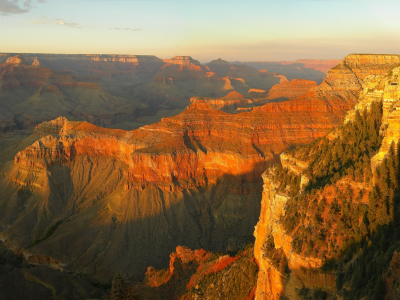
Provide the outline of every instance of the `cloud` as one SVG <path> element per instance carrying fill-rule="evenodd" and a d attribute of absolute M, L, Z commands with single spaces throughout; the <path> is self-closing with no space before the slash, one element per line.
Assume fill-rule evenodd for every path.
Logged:
<path fill-rule="evenodd" d="M 133 31 L 140 31 L 143 29 L 137 28 L 110 28 L 110 30 L 118 30 Z"/>
<path fill-rule="evenodd" d="M 32 24 L 46 24 L 51 22 L 52 20 L 53 19 L 49 19 L 45 16 L 42 17 L 42 18 L 37 21 L 32 21 Z"/>
<path fill-rule="evenodd" d="M 16 0 L 0 0 L 0 15 L 20 14 L 29 12 L 34 6 L 35 2 L 31 0 L 22 0 L 24 1 Z M 37 0 L 36 4 L 37 3 L 45 3 L 46 0 Z"/>
<path fill-rule="evenodd" d="M 80 27 L 78 23 L 72 22 L 67 22 L 63 20 L 59 19 L 57 19 L 56 23 L 59 25 L 61 25 L 74 28 L 83 28 L 81 27 Z"/>

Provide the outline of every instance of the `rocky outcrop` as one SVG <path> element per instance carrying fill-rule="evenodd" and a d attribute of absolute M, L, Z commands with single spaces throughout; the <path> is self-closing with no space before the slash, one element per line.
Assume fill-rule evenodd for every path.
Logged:
<path fill-rule="evenodd" d="M 241 108 L 248 107 L 253 107 L 253 101 L 244 97 L 240 93 L 234 92 L 230 92 L 227 96 L 219 98 L 210 98 L 194 97 L 190 99 L 191 103 L 188 109 L 211 110 L 222 110 L 228 112 L 235 112 L 240 106 Z"/>
<path fill-rule="evenodd" d="M 283 192 L 279 192 L 277 187 L 280 183 L 267 172 L 263 174 L 264 184 L 262 203 L 260 218 L 254 233 L 256 239 L 254 253 L 260 267 L 256 295 L 256 299 L 279 299 L 283 296 L 289 299 L 299 299 L 296 291 L 303 287 L 312 288 L 319 288 L 332 293 L 335 288 L 335 275 L 331 273 L 325 273 L 320 270 L 324 262 L 324 258 L 315 258 L 297 254 L 291 248 L 292 236 L 288 235 L 280 222 L 285 214 L 285 208 L 288 198 Z M 360 96 L 360 101 L 355 108 L 361 110 L 368 107 L 373 100 L 384 100 L 384 115 L 382 128 L 385 137 L 379 152 L 372 160 L 373 165 L 386 154 L 391 142 L 398 140 L 397 119 L 395 111 L 397 95 L 398 68 L 395 68 L 397 64 L 397 57 L 378 55 L 373 57 L 366 55 L 350 55 L 340 64 L 327 73 L 327 78 L 321 85 L 295 100 L 263 106 L 262 108 L 288 109 L 288 105 L 293 109 L 293 103 L 308 99 L 310 104 L 315 103 L 329 101 L 330 106 L 325 108 L 328 112 L 332 107 L 339 111 L 339 107 L 351 107 L 351 103 L 355 104 Z M 284 153 L 281 157 L 282 165 L 296 174 L 301 174 L 308 164 Z M 281 251 L 287 260 L 290 273 L 283 273 L 271 259 L 271 251 L 276 252 Z M 355 114 L 353 110 L 347 115 L 347 120 L 353 120 Z M 301 180 L 303 188 L 309 180 L 302 176 Z M 272 235 L 273 248 L 265 246 L 271 242 Z M 315 111 L 320 111 L 322 107 L 318 107 Z"/>
<path fill-rule="evenodd" d="M 195 60 L 190 56 L 176 56 L 171 59 L 164 59 L 164 62 L 168 64 L 175 64 L 184 66 L 193 67 L 193 65 L 198 66 L 200 66 L 200 63 L 196 60 Z"/>
<path fill-rule="evenodd" d="M 396 67 L 391 70 L 389 74 L 373 75 L 366 76 L 364 80 L 364 88 L 360 95 L 360 100 L 355 109 L 349 112 L 346 117 L 346 121 L 353 121 L 355 117 L 355 112 L 370 108 L 372 102 L 377 101 L 382 101 L 383 105 L 383 113 L 381 131 L 383 138 L 382 144 L 377 154 L 372 159 L 372 165 L 375 169 L 385 157 L 389 150 L 392 143 L 394 143 L 395 149 L 397 149 L 400 136 L 400 127 L 399 123 L 400 111 L 400 68 Z M 389 56 L 380 59 L 386 63 L 388 61 L 397 65 L 398 56 Z M 360 59 L 353 58 L 352 63 L 356 64 Z"/>
<path fill-rule="evenodd" d="M 119 274 L 113 279 L 112 291 L 112 295 L 111 299 L 127 299 L 127 294 L 135 299 L 160 299 L 160 297 L 171 299 L 197 299 L 200 297 L 207 299 L 250 299 L 254 294 L 257 267 L 250 248 L 235 256 L 213 254 L 202 249 L 198 250 L 191 250 L 186 247 L 179 246 L 174 253 L 170 255 L 169 269 L 159 270 L 149 267 L 146 272 L 145 278 L 142 283 L 132 283 Z"/>
<path fill-rule="evenodd" d="M 320 270 L 325 260 L 311 257 L 304 257 L 293 252 L 291 246 L 292 237 L 286 233 L 280 222 L 285 213 L 285 207 L 288 197 L 277 193 L 277 183 L 267 173 L 263 174 L 264 184 L 260 218 L 255 228 L 254 234 L 256 238 L 254 250 L 254 254 L 259 264 L 259 272 L 255 299 L 280 299 L 284 296 L 288 299 L 298 299 L 297 291 L 303 287 L 314 288 L 319 288 L 331 291 L 335 290 L 335 274 L 325 273 Z M 285 273 L 280 269 L 275 266 L 269 257 L 269 253 L 264 249 L 264 245 L 272 234 L 275 249 L 282 249 L 285 256 L 288 262 L 288 269 L 290 273 Z"/>

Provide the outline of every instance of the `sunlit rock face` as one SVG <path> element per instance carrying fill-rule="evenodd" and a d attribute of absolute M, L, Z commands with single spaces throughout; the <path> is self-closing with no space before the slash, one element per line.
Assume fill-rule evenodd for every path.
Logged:
<path fill-rule="evenodd" d="M 290 82 L 288 81 L 275 85 L 271 88 L 267 96 L 268 100 L 280 99 L 284 100 L 285 99 L 289 100 L 294 98 L 299 97 L 306 93 L 311 89 L 317 87 L 317 83 L 315 81 L 295 79 L 292 79 Z"/>
<path fill-rule="evenodd" d="M 256 225 L 254 234 L 256 238 L 254 253 L 256 259 L 259 263 L 259 271 L 256 294 L 256 299 L 280 299 L 284 296 L 290 299 L 299 299 L 296 291 L 303 287 L 314 288 L 322 288 L 326 290 L 335 290 L 335 275 L 328 273 L 324 273 L 319 270 L 322 266 L 325 260 L 312 257 L 307 257 L 293 253 L 291 245 L 292 237 L 286 233 L 280 222 L 285 213 L 285 207 L 288 197 L 277 193 L 277 187 L 280 183 L 273 180 L 268 173 L 263 174 L 264 184 L 259 223 Z M 274 245 L 275 249 L 282 250 L 288 262 L 288 267 L 290 271 L 290 275 L 284 272 L 281 268 L 277 268 L 267 256 L 265 252 L 264 245 L 270 235 L 274 237 Z M 289 166 L 292 162 L 286 159 L 285 167 L 293 168 L 298 171 L 299 165 Z"/>
<path fill-rule="evenodd" d="M 255 228 L 254 234 L 256 238 L 254 254 L 260 266 L 256 294 L 256 299 L 280 299 L 284 296 L 288 299 L 299 299 L 299 295 L 295 292 L 303 287 L 312 288 L 320 288 L 326 291 L 335 292 L 335 275 L 331 273 L 325 273 L 320 270 L 324 262 L 324 257 L 314 258 L 296 254 L 292 251 L 291 244 L 293 237 L 286 233 L 280 221 L 285 214 L 285 206 L 288 198 L 285 194 L 279 193 L 277 188 L 280 184 L 267 172 L 262 175 L 264 183 L 259 221 Z M 355 111 L 368 109 L 373 101 L 383 101 L 383 122 L 381 130 L 384 136 L 381 148 L 372 160 L 372 165 L 377 166 L 387 153 L 392 142 L 399 140 L 398 118 L 396 107 L 398 96 L 399 67 L 397 67 L 400 56 L 388 55 L 349 55 L 339 65 L 328 72 L 326 80 L 319 86 L 293 101 L 282 102 L 282 107 L 287 103 L 308 100 L 310 104 L 320 100 L 328 102 L 339 111 L 339 106 L 348 109 L 356 104 L 354 109 L 349 111 L 343 121 L 347 122 L 354 119 Z M 265 243 L 272 234 L 275 251 L 281 251 L 287 259 L 290 275 L 277 266 L 269 259 L 265 249 Z M 296 174 L 300 174 L 307 166 L 307 162 L 300 161 L 284 153 L 280 156 L 282 165 Z M 308 179 L 301 177 L 302 185 Z M 393 265 L 397 264 L 394 260 Z"/>
<path fill-rule="evenodd" d="M 225 250 L 230 239 L 236 237 L 250 236 L 259 216 L 262 185 L 261 175 L 274 158 L 289 145 L 308 142 L 337 126 L 346 111 L 333 109 L 324 102 L 315 102 L 311 105 L 303 105 L 295 100 L 256 107 L 242 95 L 233 93 L 223 98 L 198 98 L 193 100 L 190 108 L 176 117 L 164 118 L 161 122 L 131 131 L 105 129 L 86 122 L 76 122 L 61 118 L 38 125 L 35 130 L 38 141 L 17 154 L 13 164 L 7 166 L 6 177 L 2 179 L 1 193 L 6 195 L 1 205 L 13 208 L 16 202 L 26 205 L 22 214 L 18 212 L 0 216 L 4 236 L 21 246 L 29 245 L 55 223 L 61 222 L 52 236 L 32 247 L 28 251 L 49 256 L 65 264 L 69 270 L 83 270 L 102 280 L 108 280 L 118 271 L 141 275 L 148 266 L 162 267 L 167 263 L 169 254 L 179 245 L 187 245 L 194 249 L 203 248 L 218 251 Z M 234 114 L 222 111 L 230 106 L 236 109 Z M 240 108 L 250 108 L 250 111 L 240 112 Z M 31 191 L 26 193 L 19 192 L 22 188 Z"/>

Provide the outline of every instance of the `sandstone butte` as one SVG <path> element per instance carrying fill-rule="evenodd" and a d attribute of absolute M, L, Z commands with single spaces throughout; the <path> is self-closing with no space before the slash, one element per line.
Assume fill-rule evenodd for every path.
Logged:
<path fill-rule="evenodd" d="M 299 97 L 307 93 L 311 89 L 317 87 L 317 83 L 315 81 L 300 79 L 293 79 L 290 81 L 285 81 L 279 84 L 274 85 L 269 91 L 268 94 L 264 93 L 263 94 L 259 93 L 260 97 L 264 96 L 266 100 L 287 100 Z M 250 89 L 249 94 L 254 93 L 256 96 L 256 91 Z"/>
<path fill-rule="evenodd" d="M 260 267 L 255 299 L 280 299 L 284 296 L 288 299 L 297 299 L 296 291 L 304 287 L 311 288 L 319 288 L 331 292 L 335 292 L 335 273 L 325 273 L 320 270 L 324 262 L 323 258 L 306 257 L 295 253 L 291 247 L 292 236 L 287 234 L 280 222 L 285 213 L 285 205 L 288 200 L 287 195 L 277 193 L 277 184 L 267 171 L 263 176 L 264 184 L 260 217 L 254 233 L 256 238 L 254 253 Z M 400 67 L 399 69 L 400 55 L 350 55 L 337 67 L 332 70 L 350 66 L 354 69 L 358 69 L 357 73 L 359 81 L 362 86 L 359 97 L 359 101 L 353 110 L 349 111 L 344 121 L 348 122 L 354 118 L 356 110 L 362 111 L 369 108 L 373 101 L 383 101 L 382 133 L 384 137 L 381 147 L 378 152 L 372 159 L 371 163 L 373 168 L 377 167 L 387 153 L 392 142 L 397 143 L 400 137 L 399 122 L 399 93 Z M 290 276 L 273 266 L 272 262 L 265 256 L 263 245 L 270 233 L 274 236 L 275 249 L 282 249 L 288 260 L 288 265 L 291 272 Z M 284 153 L 280 155 L 283 166 L 298 174 L 309 165 L 307 161 L 301 161 Z M 395 299 L 392 283 L 390 279 L 391 273 L 385 273 L 390 299 Z M 398 272 L 398 253 L 395 253 L 392 260 L 391 267 L 394 271 Z M 302 175 L 302 182 L 307 182 L 307 178 Z"/>
<path fill-rule="evenodd" d="M 147 266 L 163 267 L 167 262 L 166 257 L 179 245 L 216 251 L 224 250 L 229 239 L 236 236 L 248 236 L 259 218 L 255 255 L 260 265 L 260 272 L 265 271 L 259 249 L 265 232 L 276 216 L 273 210 L 269 216 L 265 210 L 276 206 L 263 203 L 260 217 L 261 174 L 277 155 L 291 145 L 309 142 L 338 126 L 346 114 L 357 102 L 367 76 L 388 73 L 399 61 L 399 56 L 350 55 L 329 72 L 325 81 L 302 96 L 288 101 L 253 107 L 251 111 L 232 114 L 210 108 L 220 107 L 221 99 L 193 99 L 191 107 L 176 117 L 164 118 L 161 122 L 131 131 L 104 129 L 86 122 L 74 122 L 61 118 L 37 126 L 34 132 L 39 140 L 16 155 L 14 163 L 7 164 L 0 186 L 0 193 L 5 196 L 0 205 L 4 208 L 0 218 L 3 239 L 20 247 L 31 246 L 25 255 L 39 254 L 54 259 L 64 269 L 88 273 L 101 280 L 109 280 L 118 270 L 130 274 L 142 274 Z M 33 245 L 33 240 L 42 238 L 47 230 L 56 223 L 56 229 L 51 236 Z M 259 278 L 260 291 L 265 285 L 261 272 Z M 274 283 L 270 289 L 278 291 Z M 17 208 L 23 205 L 23 212 Z"/>

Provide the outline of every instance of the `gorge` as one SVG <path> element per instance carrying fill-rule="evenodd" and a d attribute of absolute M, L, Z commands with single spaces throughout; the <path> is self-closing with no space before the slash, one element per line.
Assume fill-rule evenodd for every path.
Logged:
<path fill-rule="evenodd" d="M 271 166 L 281 163 L 288 174 L 287 185 L 296 178 L 299 189 L 306 188 L 316 175 L 303 173 L 312 163 L 304 153 L 318 153 L 318 149 L 303 145 L 337 138 L 345 120 L 350 124 L 357 116 L 356 110 L 370 109 L 372 101 L 383 101 L 382 145 L 371 161 L 374 166 L 381 164 L 392 143 L 398 139 L 396 116 L 398 71 L 400 56 L 351 54 L 326 73 L 326 78 L 319 86 L 314 81 L 293 79 L 289 81 L 242 65 L 233 66 L 219 59 L 203 66 L 189 57 L 179 57 L 161 62 L 154 57 L 81 56 L 78 61 L 109 61 L 132 62 L 131 76 L 136 76 L 139 66 L 153 75 L 151 82 L 136 94 L 131 87 L 124 87 L 121 92 L 143 96 L 162 87 L 170 95 L 184 84 L 207 91 L 203 95 L 186 93 L 188 107 L 176 116 L 164 117 L 159 122 L 131 130 L 103 128 L 90 123 L 90 116 L 81 121 L 64 116 L 38 124 L 33 133 L 14 150 L 14 159 L 2 162 L 0 177 L 0 237 L 13 248 L 21 250 L 28 261 L 47 260 L 64 272 L 83 273 L 103 283 L 113 282 L 113 294 L 130 293 L 139 299 L 157 299 L 156 285 L 175 295 L 176 288 L 185 286 L 185 299 L 195 299 L 195 294 L 214 295 L 212 289 L 217 286 L 218 293 L 225 293 L 222 282 L 226 271 L 248 265 L 249 279 L 242 290 L 258 299 L 299 299 L 298 292 L 304 288 L 308 293 L 323 292 L 333 296 L 337 291 L 335 271 L 321 272 L 326 258 L 292 251 L 292 235 L 281 222 L 291 198 L 290 188 L 282 190 Z M 3 71 L 2 87 L 8 93 L 10 85 L 4 84 L 18 79 L 17 75 L 11 80 L 8 72 L 35 68 L 45 83 L 55 72 L 37 65 L 46 59 L 25 57 L 30 66 L 18 66 L 18 59 L 10 60 Z M 209 252 L 226 252 L 230 245 L 250 240 L 255 232 L 254 259 L 251 247 L 230 256 L 215 256 Z M 369 192 L 371 187 L 351 181 L 344 173 L 332 183 L 340 190 L 342 185 L 352 185 L 355 200 L 362 189 Z M 52 80 L 52 85 L 31 83 L 43 93 L 56 93 L 65 87 Z M 136 283 L 122 284 L 118 272 L 137 277 Z M 180 107 L 178 93 L 164 102 L 170 108 Z M 88 84 L 77 80 L 62 84 L 75 89 Z M 74 59 L 64 60 L 59 57 L 52 63 L 73 65 Z M 326 199 L 335 187 L 327 186 L 321 193 Z M 151 103 L 142 103 L 138 96 L 138 108 L 151 109 Z M 216 274 L 211 287 L 204 274 Z M 151 62 L 154 68 L 141 66 L 140 59 Z M 170 271 L 161 271 L 147 267 L 164 268 L 170 263 Z M 125 110 L 126 99 L 121 101 L 121 112 Z M 366 203 L 365 196 L 353 203 Z M 212 267 L 222 260 L 221 267 Z M 256 264 L 260 270 L 256 279 Z"/>

